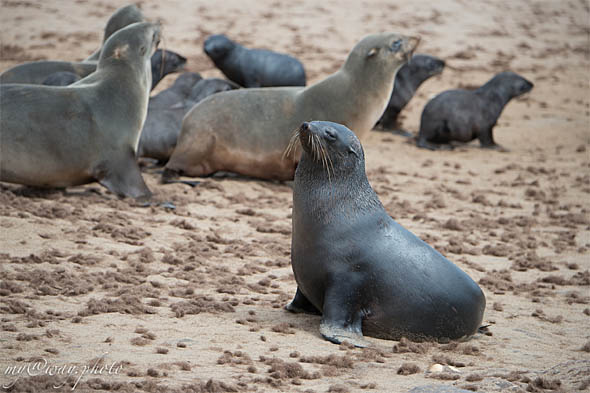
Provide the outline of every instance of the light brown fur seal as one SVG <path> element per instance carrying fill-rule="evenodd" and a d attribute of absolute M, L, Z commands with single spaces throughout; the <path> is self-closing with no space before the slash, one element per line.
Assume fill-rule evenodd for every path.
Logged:
<path fill-rule="evenodd" d="M 337 122 L 356 130 L 361 138 L 369 132 L 385 110 L 392 91 L 396 72 L 406 62 L 418 43 L 418 39 L 391 33 L 382 33 L 365 37 L 353 48 L 344 64 L 336 73 L 309 87 L 287 87 L 246 89 L 220 93 L 207 98 L 197 105 L 185 116 L 177 145 L 164 171 L 163 181 L 167 181 L 179 174 L 191 176 L 207 176 L 219 171 L 227 171 L 265 179 L 291 180 L 300 154 L 283 159 L 282 156 L 294 129 L 304 121 L 315 120 L 327 120 Z"/>
<path fill-rule="evenodd" d="M 97 181 L 117 195 L 135 197 L 149 197 L 151 193 L 144 182 L 135 159 L 135 154 L 141 130 L 146 117 L 151 80 L 151 68 L 150 57 L 159 42 L 159 26 L 149 23 L 137 23 L 120 30 L 108 39 L 104 46 L 96 72 L 70 86 L 60 87 L 36 85 L 8 84 L 0 85 L 0 177 L 2 181 L 40 187 L 66 187 Z"/>

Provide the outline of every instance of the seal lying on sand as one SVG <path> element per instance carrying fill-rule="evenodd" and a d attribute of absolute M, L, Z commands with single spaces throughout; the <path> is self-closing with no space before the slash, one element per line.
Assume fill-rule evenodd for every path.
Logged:
<path fill-rule="evenodd" d="M 155 108 L 168 108 L 187 99 L 190 94 L 193 87 L 198 81 L 202 80 L 201 74 L 190 72 L 184 72 L 178 76 L 172 86 L 162 91 L 150 98 L 149 106 Z"/>
<path fill-rule="evenodd" d="M 142 131 L 138 148 L 138 156 L 157 159 L 161 163 L 166 162 L 172 153 L 176 145 L 177 139 L 181 129 L 182 120 L 186 113 L 197 103 L 208 96 L 218 92 L 231 90 L 240 87 L 230 82 L 216 78 L 199 80 L 193 87 L 188 97 L 181 99 L 173 105 L 166 107 L 159 106 L 157 101 L 154 105 L 151 98 L 149 104 L 147 117 Z"/>
<path fill-rule="evenodd" d="M 288 55 L 262 49 L 249 49 L 231 40 L 224 35 L 212 35 L 204 42 L 204 51 L 227 78 L 240 85 L 246 87 L 300 86 L 305 86 L 306 82 L 304 67 L 297 59 Z"/>
<path fill-rule="evenodd" d="M 144 182 L 135 159 L 135 151 L 146 115 L 151 81 L 151 70 L 150 57 L 159 41 L 159 26 L 144 22 L 131 25 L 113 34 L 104 45 L 96 72 L 70 86 L 62 87 L 35 85 L 8 84 L 0 85 L 0 145 L 2 149 L 0 156 L 0 181 L 15 183 L 39 187 L 66 187 L 97 181 L 117 195 L 135 197 L 149 197 L 151 193 Z"/>
<path fill-rule="evenodd" d="M 388 215 L 366 177 L 363 148 L 353 132 L 340 124 L 315 121 L 310 123 L 303 123 L 293 138 L 290 147 L 301 144 L 303 152 L 295 176 L 293 197 L 291 262 L 298 287 L 294 300 L 285 308 L 293 312 L 323 313 L 319 331 L 327 340 L 338 343 L 346 340 L 358 346 L 366 346 L 361 334 L 381 338 L 399 340 L 402 336 L 414 340 L 434 339 L 442 341 L 469 337 L 476 332 L 482 320 L 485 307 L 485 298 L 480 288 L 468 275 L 424 242 L 398 224 Z"/>
<path fill-rule="evenodd" d="M 435 57 L 421 54 L 413 55 L 410 61 L 402 66 L 396 75 L 393 91 L 390 100 L 384 113 L 378 123 L 386 130 L 399 130 L 399 125 L 397 121 L 399 113 L 406 106 L 422 83 L 431 77 L 440 74 L 443 70 L 445 65 L 444 61 Z M 407 132 L 401 131 L 400 134 L 409 135 Z"/>
<path fill-rule="evenodd" d="M 512 72 L 503 72 L 496 75 L 484 85 L 473 91 L 459 89 L 446 91 L 438 95 L 428 102 L 423 110 L 417 144 L 420 147 L 434 150 L 442 147 L 451 148 L 448 143 L 452 141 L 468 142 L 478 138 L 482 148 L 502 149 L 493 140 L 492 131 L 504 107 L 511 99 L 526 93 L 533 89 L 533 84 L 519 75 Z"/>
<path fill-rule="evenodd" d="M 52 86 L 67 86 L 76 81 L 87 76 L 96 70 L 97 62 L 38 61 L 34 61 L 18 65 L 0 74 L 0 84 L 12 83 L 29 84 L 40 84 Z M 151 58 L 152 78 L 151 90 L 168 74 L 182 70 L 186 62 L 186 58 L 178 54 L 171 51 L 158 49 Z"/>
<path fill-rule="evenodd" d="M 292 180 L 299 156 L 295 154 L 288 159 L 282 160 L 282 154 L 288 143 L 293 130 L 306 120 L 321 119 L 339 122 L 357 130 L 360 139 L 370 131 L 385 109 L 392 91 L 396 71 L 408 58 L 418 43 L 418 39 L 389 33 L 366 36 L 352 50 L 343 66 L 335 73 L 316 84 L 308 87 L 289 87 L 242 89 L 216 94 L 200 102 L 185 116 L 177 145 L 164 171 L 163 182 L 167 181 L 179 174 L 191 176 L 207 176 L 219 171 L 232 172 L 265 179 Z"/>
<path fill-rule="evenodd" d="M 131 24 L 144 21 L 144 17 L 140 9 L 134 4 L 124 6 L 116 10 L 107 22 L 104 30 L 103 41 L 103 45 L 112 34 L 121 29 Z M 102 48 L 100 47 L 84 61 L 98 61 Z"/>

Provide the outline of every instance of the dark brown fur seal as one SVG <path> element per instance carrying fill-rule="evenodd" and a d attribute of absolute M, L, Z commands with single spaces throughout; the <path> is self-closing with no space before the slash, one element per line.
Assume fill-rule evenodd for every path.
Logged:
<path fill-rule="evenodd" d="M 413 55 L 410 61 L 402 66 L 396 75 L 393 91 L 390 100 L 384 113 L 378 123 L 384 130 L 396 130 L 403 134 L 408 134 L 399 129 L 398 116 L 402 109 L 406 106 L 422 83 L 433 76 L 440 74 L 443 70 L 445 65 L 444 61 L 432 56 L 421 54 Z"/>
<path fill-rule="evenodd" d="M 295 176 L 293 196 L 291 262 L 298 287 L 295 297 L 286 309 L 295 312 L 323 313 L 319 331 L 327 340 L 338 343 L 346 340 L 358 346 L 365 346 L 362 333 L 374 337 L 397 340 L 404 337 L 414 340 L 434 339 L 441 341 L 466 338 L 474 334 L 480 326 L 485 308 L 485 297 L 478 285 L 464 272 L 427 244 L 395 222 L 386 212 L 366 177 L 363 148 L 354 133 L 340 124 L 316 121 L 303 124 L 293 138 L 291 146 L 300 143 L 303 151 Z"/>
<path fill-rule="evenodd" d="M 484 85 L 473 91 L 459 89 L 446 91 L 438 95 L 427 103 L 422 113 L 417 145 L 426 149 L 453 148 L 448 144 L 452 141 L 468 142 L 478 138 L 482 148 L 502 149 L 494 141 L 492 131 L 505 105 L 512 99 L 528 92 L 533 88 L 533 84 L 519 75 L 512 72 L 503 72 L 496 75 Z"/>
<path fill-rule="evenodd" d="M 0 85 L 0 133 L 2 152 L 0 156 L 0 181 L 39 187 L 66 187 L 97 181 L 117 195 L 139 198 L 151 195 L 141 176 L 135 157 L 139 135 L 146 116 L 151 80 L 150 56 L 159 42 L 159 26 L 148 23 L 137 23 L 120 30 L 111 36 L 104 45 L 96 72 L 70 86 L 62 87 L 10 84 Z"/>
<path fill-rule="evenodd" d="M 266 179 L 291 180 L 293 175 L 299 156 L 283 160 L 282 153 L 288 144 L 292 132 L 301 122 L 313 119 L 322 119 L 340 122 L 357 130 L 361 138 L 370 131 L 384 111 L 392 91 L 396 71 L 408 58 L 418 43 L 418 39 L 391 33 L 368 35 L 354 47 L 340 70 L 318 83 L 308 87 L 288 87 L 244 89 L 215 94 L 200 102 L 185 116 L 177 145 L 164 171 L 163 181 L 167 181 L 179 174 L 191 176 L 207 176 L 219 171 L 231 172 Z"/>
<path fill-rule="evenodd" d="M 212 35 L 204 42 L 204 51 L 227 78 L 241 86 L 250 88 L 255 87 L 290 86 L 305 86 L 306 82 L 304 67 L 298 60 L 291 56 L 264 49 L 249 49 L 231 40 L 224 35 Z"/>

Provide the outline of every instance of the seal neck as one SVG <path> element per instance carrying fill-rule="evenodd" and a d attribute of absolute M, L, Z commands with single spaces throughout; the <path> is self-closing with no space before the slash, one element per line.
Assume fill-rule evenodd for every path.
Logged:
<path fill-rule="evenodd" d="M 368 181 L 365 172 L 364 160 L 360 158 L 356 161 L 355 167 L 342 170 L 338 165 L 334 165 L 334 171 L 329 173 L 320 163 L 315 161 L 304 152 L 296 170 L 293 201 L 295 208 L 304 210 L 313 217 L 327 218 L 335 211 L 345 210 L 350 217 L 366 215 L 368 213 L 373 213 L 378 209 L 383 209 L 382 205 Z"/>
<path fill-rule="evenodd" d="M 503 84 L 495 78 L 493 78 L 482 86 L 476 89 L 475 93 L 485 98 L 488 106 L 488 110 L 494 113 L 495 116 L 499 117 L 505 106 L 513 97 L 513 95 L 508 87 L 504 84 Z"/>

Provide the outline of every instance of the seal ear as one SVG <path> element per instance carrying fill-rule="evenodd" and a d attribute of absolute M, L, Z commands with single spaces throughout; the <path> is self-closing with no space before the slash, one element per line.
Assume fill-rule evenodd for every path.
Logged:
<path fill-rule="evenodd" d="M 141 46 L 139 51 L 142 56 L 146 53 L 146 48 L 145 46 Z"/>
<path fill-rule="evenodd" d="M 349 154 L 353 154 L 358 158 L 360 158 L 358 153 L 354 150 L 352 146 L 348 149 Z"/>
<path fill-rule="evenodd" d="M 379 48 L 377 47 L 373 47 L 375 48 L 371 48 L 367 54 L 366 58 L 370 58 L 374 56 L 379 52 Z"/>

